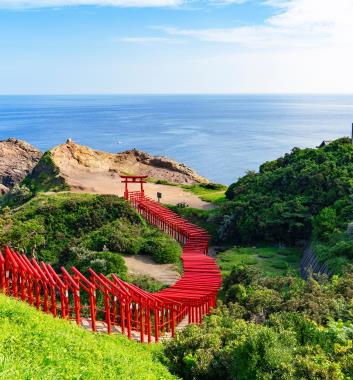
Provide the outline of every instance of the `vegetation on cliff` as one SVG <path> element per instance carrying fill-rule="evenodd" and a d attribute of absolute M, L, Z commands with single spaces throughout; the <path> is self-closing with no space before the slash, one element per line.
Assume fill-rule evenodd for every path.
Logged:
<path fill-rule="evenodd" d="M 56 165 L 52 158 L 52 155 L 50 151 L 47 151 L 42 157 L 38 163 L 34 168 L 27 176 L 23 181 L 21 185 L 27 187 L 34 195 L 40 192 L 55 191 L 62 191 L 69 190 L 69 186 L 65 182 L 64 178 L 60 174 L 59 168 Z"/>
<path fill-rule="evenodd" d="M 342 257 L 353 257 L 353 241 L 346 231 L 349 223 L 353 220 L 350 207 L 353 199 L 353 147 L 349 138 L 343 138 L 333 142 L 326 146 L 318 149 L 302 149 L 294 148 L 292 152 L 278 159 L 261 165 L 258 173 L 250 172 L 231 185 L 226 192 L 227 202 L 218 210 L 211 215 L 211 220 L 216 220 L 219 224 L 217 235 L 218 240 L 246 244 L 250 244 L 267 242 L 273 244 L 283 243 L 287 245 L 302 244 L 312 238 L 330 245 L 329 249 L 323 249 L 318 258 L 324 259 Z"/>

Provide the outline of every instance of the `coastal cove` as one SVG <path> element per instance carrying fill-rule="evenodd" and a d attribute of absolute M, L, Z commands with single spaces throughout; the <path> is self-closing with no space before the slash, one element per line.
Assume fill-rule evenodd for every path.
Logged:
<path fill-rule="evenodd" d="M 93 96 L 0 96 L 0 139 L 7 139 L 9 135 L 25 140 L 44 151 L 63 142 L 70 136 L 78 143 L 109 152 L 118 152 L 134 148 L 156 155 L 168 156 L 193 168 L 199 173 L 212 181 L 229 185 L 248 170 L 257 170 L 259 165 L 265 161 L 274 159 L 295 147 L 314 147 L 325 139 L 333 139 L 348 134 L 353 110 L 353 96 L 335 95 L 326 96 L 318 95 L 138 95 L 111 95 Z"/>

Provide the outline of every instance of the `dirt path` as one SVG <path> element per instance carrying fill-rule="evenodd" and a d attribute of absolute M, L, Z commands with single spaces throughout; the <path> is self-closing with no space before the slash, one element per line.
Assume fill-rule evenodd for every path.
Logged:
<path fill-rule="evenodd" d="M 180 278 L 180 274 L 176 270 L 174 264 L 158 264 L 153 261 L 151 257 L 139 255 L 135 255 L 133 256 L 128 256 L 124 257 L 129 273 L 134 274 L 145 275 L 149 276 L 162 283 L 168 285 L 172 285 Z"/>
<path fill-rule="evenodd" d="M 73 191 L 78 192 L 104 194 L 111 194 L 123 196 L 124 192 L 124 184 L 122 184 L 119 176 L 115 173 L 105 174 L 107 173 L 82 173 L 76 172 L 71 174 L 65 175 L 65 179 Z M 202 201 L 199 197 L 177 186 L 161 185 L 151 183 L 147 183 L 144 185 L 145 189 L 145 195 L 157 201 L 156 195 L 158 191 L 162 193 L 162 197 L 161 201 L 166 204 L 175 205 L 182 202 L 188 203 L 189 207 L 204 209 L 209 209 L 214 207 L 211 203 Z M 139 190 L 139 185 L 131 186 L 128 188 L 133 191 L 135 190 Z"/>

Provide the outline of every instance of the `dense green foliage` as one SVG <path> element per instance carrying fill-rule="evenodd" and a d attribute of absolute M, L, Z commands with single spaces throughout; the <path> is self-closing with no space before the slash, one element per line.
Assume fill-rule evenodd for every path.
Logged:
<path fill-rule="evenodd" d="M 160 347 L 156 345 L 142 345 L 131 341 L 120 335 L 108 336 L 104 334 L 94 334 L 77 327 L 66 321 L 55 319 L 25 304 L 0 295 L 0 379 L 14 380 L 23 379 L 39 379 L 43 380 L 56 379 L 137 379 L 173 379 L 166 369 L 158 360 L 156 356 L 160 356 Z"/>
<path fill-rule="evenodd" d="M 353 223 L 353 196 L 348 196 L 339 200 L 329 207 L 324 208 L 313 220 L 313 234 L 314 242 L 313 247 L 318 258 L 328 264 L 329 268 L 335 272 L 339 271 L 348 263 L 353 259 Z"/>
<path fill-rule="evenodd" d="M 226 195 L 230 201 L 223 209 L 223 218 L 220 233 L 225 238 L 232 238 L 241 242 L 260 241 L 281 241 L 289 243 L 297 242 L 310 236 L 312 229 L 312 217 L 320 213 L 323 208 L 333 205 L 338 200 L 353 193 L 353 147 L 349 139 L 341 139 L 333 142 L 327 146 L 319 149 L 302 149 L 294 148 L 291 153 L 274 161 L 268 162 L 261 166 L 259 173 L 250 172 L 228 188 Z"/>
<path fill-rule="evenodd" d="M 333 142 L 326 146 L 318 149 L 302 149 L 294 148 L 291 153 L 274 161 L 263 163 L 258 173 L 250 172 L 231 185 L 226 192 L 227 202 L 212 214 L 211 218 L 219 223 L 217 235 L 218 240 L 246 244 L 253 244 L 259 242 L 276 243 L 283 243 L 289 245 L 303 244 L 312 238 L 315 242 L 314 246 L 320 260 L 329 262 L 331 269 L 338 270 L 353 256 L 353 240 L 347 232 L 348 225 L 352 221 L 353 169 L 353 147 L 349 138 L 343 138 Z"/>
<path fill-rule="evenodd" d="M 6 208 L 2 210 L 0 221 L 1 226 L 0 241 L 3 244 L 11 243 L 14 247 L 28 251 L 35 249 L 33 254 L 40 260 L 62 265 L 76 264 L 82 268 L 85 264 L 94 263 L 107 270 L 102 273 L 111 273 L 109 268 L 113 267 L 121 274 L 127 271 L 121 257 L 113 259 L 113 254 L 153 254 L 157 262 L 175 262 L 179 259 L 181 248 L 174 240 L 164 235 L 156 229 L 148 226 L 134 210 L 123 199 L 113 196 L 65 193 L 48 195 L 40 194 L 19 208 L 12 210 Z M 155 249 L 151 252 L 149 244 Z"/>
<path fill-rule="evenodd" d="M 230 275 L 225 279 L 223 291 L 228 305 L 217 308 L 211 316 L 207 318 L 201 326 L 190 326 L 173 341 L 167 343 L 165 349 L 172 371 L 185 379 L 264 379 L 268 380 L 289 379 L 319 379 L 326 380 L 351 379 L 353 375 L 353 325 L 351 321 L 353 310 L 351 299 L 353 294 L 353 269 L 351 268 L 343 276 L 317 280 L 311 279 L 306 282 L 297 277 L 288 276 L 280 277 L 264 277 L 252 266 L 240 266 L 234 268 Z"/>

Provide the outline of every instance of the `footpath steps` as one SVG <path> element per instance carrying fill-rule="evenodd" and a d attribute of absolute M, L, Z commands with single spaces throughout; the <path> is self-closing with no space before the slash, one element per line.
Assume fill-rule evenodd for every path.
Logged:
<path fill-rule="evenodd" d="M 214 260 L 207 255 L 209 237 L 206 231 L 182 218 L 170 210 L 144 196 L 143 192 L 129 192 L 127 196 L 132 205 L 145 220 L 176 239 L 183 246 L 182 259 L 184 270 L 183 276 L 171 286 L 156 293 L 149 293 L 132 284 L 126 283 L 113 274 L 110 278 L 89 269 L 90 277 L 84 277 L 74 266 L 69 271 L 62 267 L 60 272 L 56 272 L 51 265 L 43 262 L 38 263 L 34 258 L 30 259 L 7 246 L 0 255 L 0 290 L 8 295 L 26 302 L 48 314 L 65 319 L 74 321 L 80 326 L 99 332 L 124 334 L 131 339 L 151 343 L 171 338 L 189 323 L 201 323 L 203 316 L 208 314 L 216 304 L 216 296 L 221 284 L 221 273 Z"/>

